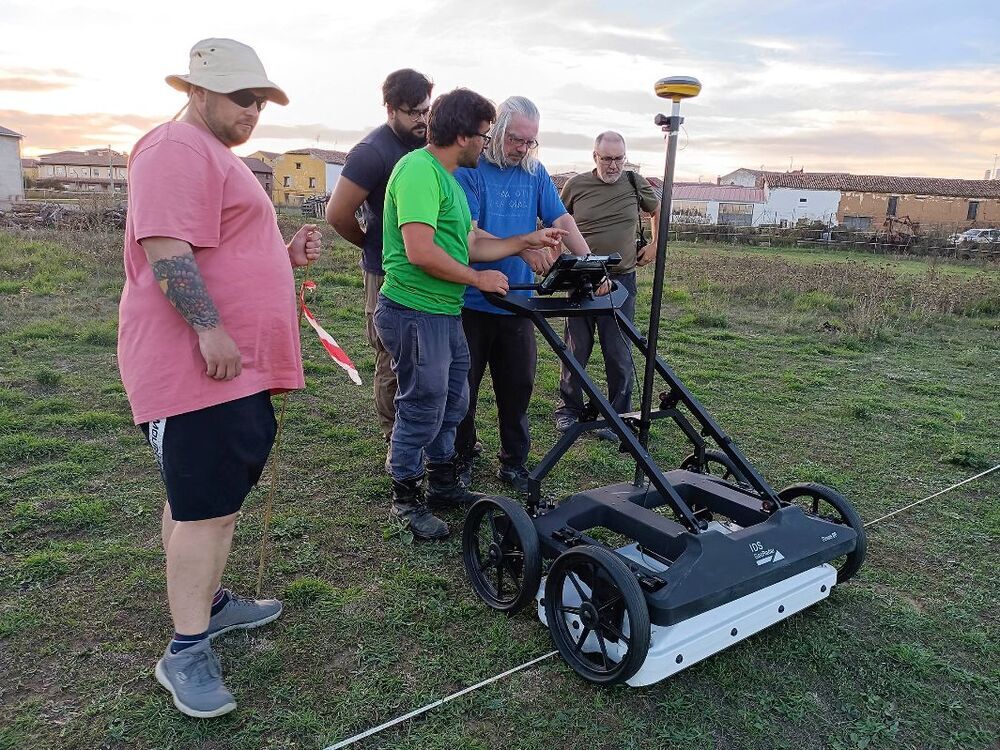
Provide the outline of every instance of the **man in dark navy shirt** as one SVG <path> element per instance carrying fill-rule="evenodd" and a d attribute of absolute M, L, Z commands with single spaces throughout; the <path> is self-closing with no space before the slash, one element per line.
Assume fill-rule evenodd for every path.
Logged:
<path fill-rule="evenodd" d="M 490 131 L 491 140 L 475 169 L 458 169 L 454 175 L 465 191 L 477 236 L 505 238 L 535 230 L 540 219 L 544 226 L 565 230 L 564 243 L 573 254 L 585 255 L 590 251 L 572 216 L 568 214 L 547 171 L 536 158 L 540 113 L 530 100 L 515 95 L 499 105 L 497 119 Z M 498 478 L 522 492 L 526 490 L 527 469 L 525 464 L 530 446 L 527 411 L 534 384 L 537 354 L 533 325 L 529 319 L 515 316 L 489 303 L 478 289 L 470 286 L 466 291 L 462 317 L 471 357 L 469 376 L 470 404 L 467 416 L 459 426 L 456 439 L 461 478 L 467 486 L 471 481 L 471 464 L 478 452 L 475 425 L 476 403 L 481 380 L 489 366 L 497 405 L 500 437 Z M 547 270 L 554 258 L 546 249 L 525 251 L 496 261 L 471 264 L 477 270 L 499 270 L 507 276 L 511 285 L 531 283 L 534 273 Z"/>
<path fill-rule="evenodd" d="M 382 261 L 383 232 L 382 227 L 385 192 L 392 169 L 403 155 L 426 144 L 428 115 L 433 84 L 426 76 L 411 69 L 402 69 L 389 74 L 382 87 L 388 122 L 370 133 L 351 150 L 326 208 L 326 219 L 342 237 L 362 250 L 360 265 L 363 269 L 367 340 L 376 353 L 374 392 L 376 409 L 384 438 L 389 441 L 395 417 L 396 377 L 392 371 L 390 355 L 378 337 L 372 318 L 384 276 Z"/>

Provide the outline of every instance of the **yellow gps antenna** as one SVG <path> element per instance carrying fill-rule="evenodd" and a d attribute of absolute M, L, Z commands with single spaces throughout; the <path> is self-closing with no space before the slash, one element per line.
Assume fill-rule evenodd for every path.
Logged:
<path fill-rule="evenodd" d="M 683 120 L 680 116 L 680 101 L 684 99 L 696 97 L 701 92 L 701 84 L 696 78 L 684 76 L 665 77 L 656 82 L 654 89 L 657 96 L 673 101 L 670 117 L 658 113 L 653 122 L 662 128 L 667 137 L 667 151 L 656 242 L 657 246 L 647 342 L 647 352 L 642 393 L 638 438 L 644 449 L 648 444 L 649 430 L 661 311 L 661 303 L 665 266 L 665 247 L 668 239 L 678 133 Z M 641 486 L 645 476 L 637 463 L 634 482 L 635 486 Z"/>
<path fill-rule="evenodd" d="M 678 102 L 682 99 L 695 97 L 701 92 L 701 84 L 696 78 L 683 76 L 674 76 L 660 79 L 655 85 L 654 89 L 657 96 L 664 98 L 672 99 L 674 102 Z"/>

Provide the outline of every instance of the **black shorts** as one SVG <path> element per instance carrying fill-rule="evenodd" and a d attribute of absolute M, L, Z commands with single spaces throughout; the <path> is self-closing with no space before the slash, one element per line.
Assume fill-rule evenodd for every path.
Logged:
<path fill-rule="evenodd" d="M 237 512 L 262 473 L 275 438 L 276 423 L 269 393 L 265 391 L 248 397 L 139 425 L 156 455 L 165 486 L 172 517 L 176 521 L 192 521 L 223 517 Z"/>

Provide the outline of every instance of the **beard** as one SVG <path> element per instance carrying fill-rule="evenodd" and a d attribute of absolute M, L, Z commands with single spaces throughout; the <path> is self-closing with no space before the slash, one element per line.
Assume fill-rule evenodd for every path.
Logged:
<path fill-rule="evenodd" d="M 422 124 L 411 128 L 404 128 L 395 123 L 389 125 L 396 135 L 407 147 L 414 148 L 420 148 L 426 145 L 427 141 L 427 126 Z"/>
<path fill-rule="evenodd" d="M 522 164 L 527 156 L 527 153 L 521 154 L 515 154 L 512 156 L 504 151 L 503 156 L 504 166 L 510 167 L 519 166 Z"/>
<path fill-rule="evenodd" d="M 615 184 L 620 178 L 622 174 L 622 170 L 612 175 L 608 174 L 602 174 L 598 169 L 597 175 L 604 183 L 609 184 Z"/>
<path fill-rule="evenodd" d="M 203 119 L 213 133 L 222 143 L 231 148 L 247 142 L 251 136 L 256 123 L 236 122 L 227 121 L 218 116 L 213 107 L 207 107 L 203 114 Z"/>
<path fill-rule="evenodd" d="M 219 137 L 227 146 L 232 147 L 240 145 L 248 141 L 252 135 L 253 127 L 242 127 L 238 125 L 227 127 L 224 132 L 225 138 Z"/>
<path fill-rule="evenodd" d="M 475 169 L 477 167 L 482 150 L 471 148 L 464 151 L 460 152 L 458 160 L 458 166 Z"/>

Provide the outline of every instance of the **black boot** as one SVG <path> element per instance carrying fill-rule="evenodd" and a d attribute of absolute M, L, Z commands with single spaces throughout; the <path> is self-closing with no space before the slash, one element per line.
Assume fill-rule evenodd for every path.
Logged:
<path fill-rule="evenodd" d="M 458 452 L 455 462 L 458 479 L 462 486 L 467 489 L 472 486 L 474 464 L 482 454 L 483 448 L 480 442 L 476 441 L 473 447 L 467 452 Z"/>
<path fill-rule="evenodd" d="M 426 467 L 428 480 L 427 501 L 428 505 L 435 508 L 444 507 L 460 507 L 469 505 L 483 496 L 478 493 L 469 492 L 459 481 L 456 456 L 444 463 L 428 463 Z"/>
<path fill-rule="evenodd" d="M 416 538 L 428 540 L 442 539 L 448 536 L 449 529 L 446 523 L 432 514 L 424 500 L 422 488 L 423 475 L 402 482 L 392 479 L 392 515 L 406 522 L 409 529 Z"/>

